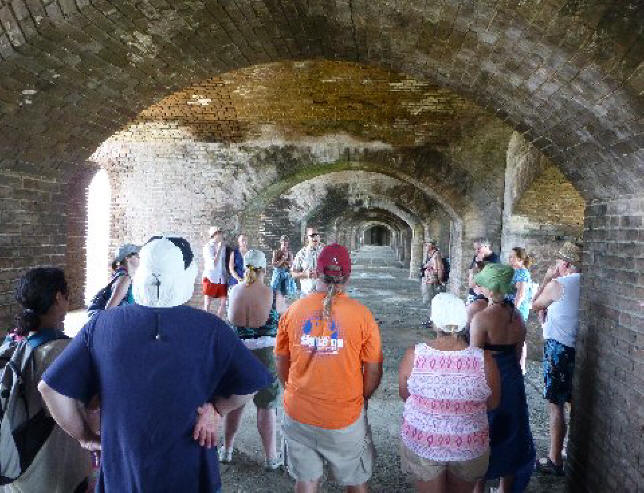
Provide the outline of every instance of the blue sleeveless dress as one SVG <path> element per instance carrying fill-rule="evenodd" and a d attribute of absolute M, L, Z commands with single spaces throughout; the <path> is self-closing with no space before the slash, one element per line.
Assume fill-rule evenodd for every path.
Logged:
<path fill-rule="evenodd" d="M 525 490 L 535 467 L 536 452 L 529 424 L 528 410 L 523 375 L 517 359 L 515 344 L 507 345 L 487 345 L 483 348 L 497 352 L 493 355 L 499 369 L 501 378 L 501 401 L 497 408 L 488 412 L 490 443 L 490 459 L 486 479 L 496 479 L 504 476 L 515 475 L 512 492 L 521 492 Z"/>

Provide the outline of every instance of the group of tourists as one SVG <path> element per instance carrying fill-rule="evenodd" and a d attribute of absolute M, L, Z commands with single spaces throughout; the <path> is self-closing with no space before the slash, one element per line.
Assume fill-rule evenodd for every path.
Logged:
<path fill-rule="evenodd" d="M 368 419 L 369 400 L 381 382 L 383 358 L 380 331 L 372 312 L 345 292 L 352 272 L 348 249 L 338 244 L 322 245 L 317 228 L 307 228 L 306 245 L 294 256 L 284 235 L 273 255 L 271 284 L 266 286 L 267 262 L 263 251 L 249 248 L 247 237 L 239 235 L 235 249 L 225 246 L 221 229 L 212 226 L 203 249 L 204 265 L 202 276 L 204 311 L 189 307 L 198 273 L 196 257 L 188 241 L 180 237 L 155 235 L 141 248 L 129 244 L 118 248 L 111 281 L 92 301 L 96 306 L 87 323 L 72 341 L 63 334 L 63 321 L 68 308 L 68 288 L 63 271 L 56 268 L 32 268 L 19 281 L 15 296 L 21 307 L 16 329 L 7 335 L 2 348 L 19 357 L 29 413 L 6 424 L 12 429 L 39 426 L 39 441 L 26 447 L 16 438 L 9 454 L 6 435 L 0 435 L 0 452 L 14 465 L 13 476 L 7 476 L 6 460 L 0 464 L 2 479 L 9 491 L 87 492 L 93 469 L 90 452 L 101 459 L 95 475 L 96 491 L 221 491 L 218 463 L 233 462 L 234 446 L 244 406 L 252 400 L 257 410 L 257 427 L 264 450 L 264 469 L 270 472 L 285 464 L 298 492 L 316 492 L 326 464 L 335 480 L 352 492 L 366 491 L 374 467 L 375 451 Z M 478 241 L 470 274 L 470 304 L 433 286 L 444 279 L 437 243 L 429 245 L 424 277 L 430 305 L 434 333 L 407 350 L 399 366 L 399 394 L 404 403 L 401 431 L 401 466 L 420 491 L 482 491 L 485 480 L 500 478 L 500 491 L 523 491 L 536 466 L 520 360 L 525 339 L 525 301 L 530 299 L 526 251 L 514 248 L 509 265 L 501 265 L 485 240 Z M 548 456 L 537 462 L 543 472 L 563 474 L 564 404 L 570 400 L 579 291 L 579 248 L 566 243 L 531 303 L 544 321 L 544 391 L 551 413 L 551 444 Z M 284 446 L 280 454 L 276 441 L 277 409 L 282 388 Z M 293 296 L 297 279 L 302 296 L 286 308 L 285 299 Z M 3 401 L 2 434 L 7 416 Z M 219 427 L 223 427 L 222 445 L 218 445 Z M 215 314 L 209 312 L 213 301 L 218 301 Z"/>

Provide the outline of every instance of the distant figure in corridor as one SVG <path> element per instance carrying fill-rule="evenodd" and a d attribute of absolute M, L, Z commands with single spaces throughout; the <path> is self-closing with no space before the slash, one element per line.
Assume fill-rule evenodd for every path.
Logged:
<path fill-rule="evenodd" d="M 217 418 L 249 401 L 255 392 L 271 384 L 274 378 L 223 321 L 212 314 L 185 305 L 192 297 L 198 269 L 189 243 L 184 238 L 156 236 L 141 249 L 141 262 L 133 283 L 135 304 L 101 312 L 91 319 L 44 374 L 39 389 L 56 422 L 73 437 L 101 450 L 101 467 L 96 492 L 123 492 L 144 491 L 157 492 L 218 492 L 221 486 L 216 445 Z M 90 432 L 79 410 L 79 404 L 87 402 L 95 396 L 99 397 L 101 409 L 101 438 Z"/>
<path fill-rule="evenodd" d="M 476 347 L 469 347 L 463 335 L 467 320 L 464 302 L 453 294 L 441 293 L 432 299 L 432 321 L 437 337 L 418 343 L 407 350 L 399 366 L 399 395 L 405 403 L 401 431 L 401 464 L 403 471 L 410 476 L 418 492 L 472 492 L 476 481 L 484 476 L 488 467 L 489 453 L 488 420 L 486 410 L 497 407 L 500 397 L 500 375 L 491 353 Z"/>
<path fill-rule="evenodd" d="M 548 456 L 539 460 L 538 467 L 541 472 L 558 475 L 564 475 L 562 454 L 566 428 L 563 404 L 571 401 L 573 375 L 575 363 L 575 347 L 577 334 L 579 327 L 579 305 L 581 277 L 579 270 L 581 259 L 581 248 L 577 245 L 566 241 L 557 255 L 556 264 L 549 268 L 532 304 L 533 309 L 539 312 L 543 325 L 544 353 L 543 361 L 544 397 L 549 401 L 550 429 L 550 447 Z"/>
<path fill-rule="evenodd" d="M 365 492 L 374 464 L 374 450 L 367 418 L 367 402 L 380 383 L 383 359 L 379 328 L 371 312 L 364 306 L 344 293 L 351 271 L 351 260 L 347 249 L 336 243 L 322 249 L 316 265 L 318 278 L 317 291 L 293 303 L 280 319 L 275 350 L 279 377 L 284 387 L 284 415 L 283 430 L 285 439 L 286 461 L 289 473 L 296 481 L 295 492 L 316 492 L 323 473 L 323 463 L 327 463 L 335 479 L 350 492 Z"/>
<path fill-rule="evenodd" d="M 32 493 L 39 492 L 56 493 L 85 492 L 88 486 L 88 478 L 91 473 L 91 459 L 89 450 L 83 450 L 82 445 L 91 448 L 86 441 L 82 444 L 70 436 L 54 422 L 37 389 L 42 374 L 63 351 L 71 341 L 63 332 L 63 322 L 69 306 L 68 287 L 63 271 L 52 267 L 30 269 L 18 281 L 14 295 L 21 309 L 16 318 L 16 328 L 5 337 L 3 349 L 7 343 L 15 344 L 15 351 L 21 351 L 21 344 L 25 345 L 24 357 L 31 348 L 31 357 L 22 360 L 26 365 L 22 374 L 24 402 L 18 395 L 15 405 L 29 410 L 29 419 L 23 423 L 22 433 L 16 433 L 16 444 L 22 443 L 18 450 L 20 457 L 19 466 L 25 468 L 21 476 L 13 482 L 0 489 L 6 493 Z M 15 430 L 6 426 L 21 424 L 14 421 L 21 413 L 13 414 L 10 402 L 3 410 L 2 434 Z M 2 450 L 3 463 L 2 468 L 3 476 L 10 476 L 12 465 L 9 450 Z M 19 436 L 28 437 L 29 447 L 24 447 L 25 443 Z M 84 408 L 80 413 L 87 418 Z M 5 372 L 12 370 L 6 364 Z M 31 446 L 35 455 L 29 454 Z"/>
<path fill-rule="evenodd" d="M 467 303 L 468 305 L 477 299 L 480 299 L 483 295 L 474 291 L 474 275 L 480 271 L 480 264 L 477 269 L 477 263 L 483 262 L 486 263 L 499 263 L 500 261 L 499 256 L 491 250 L 491 242 L 486 238 L 481 238 L 473 241 L 473 246 L 475 253 L 469 269 L 469 289 Z"/>
<path fill-rule="evenodd" d="M 474 282 L 489 301 L 488 307 L 474 315 L 470 327 L 470 345 L 492 351 L 501 375 L 501 400 L 498 408 L 488 413 L 490 428 L 490 441 L 491 453 L 486 479 L 500 479 L 500 492 L 504 493 L 524 491 L 534 468 L 535 450 L 529 424 L 528 412 L 523 375 L 519 364 L 525 339 L 526 331 L 523 320 L 513 304 L 504 297 L 513 291 L 512 281 L 515 269 L 508 265 L 491 263 L 484 266 L 482 271 L 474 276 Z M 480 481 L 477 487 L 477 491 L 483 492 L 484 482 Z"/>
<path fill-rule="evenodd" d="M 268 370 L 274 378 L 273 383 L 255 394 L 253 401 L 257 409 L 257 426 L 265 452 L 265 470 L 276 470 L 281 464 L 276 449 L 276 410 L 279 394 L 279 383 L 276 377 L 275 357 L 273 353 L 279 317 L 275 307 L 276 293 L 264 284 L 266 268 L 266 259 L 264 253 L 258 250 L 248 250 L 244 257 L 245 274 L 243 280 L 231 289 L 229 299 L 228 320 L 244 344 Z M 224 445 L 219 452 L 220 462 L 231 463 L 235 436 L 239 427 L 243 411 L 243 405 L 227 414 L 225 421 Z"/>
<path fill-rule="evenodd" d="M 229 257 L 228 264 L 228 283 L 229 289 L 243 280 L 244 272 L 244 256 L 249 249 L 248 246 L 248 240 L 245 234 L 240 234 L 237 238 L 237 247 L 233 249 L 228 256 Z"/>
<path fill-rule="evenodd" d="M 529 256 L 524 248 L 520 247 L 513 247 L 509 255 L 509 263 L 514 269 L 514 274 L 512 282 L 516 292 L 507 295 L 508 300 L 512 301 L 514 305 L 521 315 L 524 321 L 527 322 L 532 298 L 532 281 L 529 269 L 532 263 L 532 257 Z M 526 370 L 527 344 L 528 343 L 524 342 L 520 364 L 524 375 Z"/>
<path fill-rule="evenodd" d="M 223 241 L 223 232 L 218 226 L 214 226 L 209 229 L 209 240 L 203 247 L 204 268 L 203 275 L 202 284 L 204 299 L 204 311 L 209 312 L 213 300 L 219 299 L 219 306 L 216 311 L 217 315 L 223 319 L 225 314 L 227 294 L 227 286 L 228 275 L 226 261 L 228 248 Z"/>
<path fill-rule="evenodd" d="M 291 272 L 294 279 L 300 280 L 301 294 L 302 298 L 315 291 L 317 275 L 316 265 L 318 257 L 324 246 L 320 240 L 320 235 L 316 227 L 308 227 L 306 231 L 307 241 L 306 246 L 300 249 L 297 253 L 293 262 Z"/>
<path fill-rule="evenodd" d="M 294 259 L 293 254 L 289 247 L 289 238 L 285 235 L 280 236 L 280 248 L 272 251 L 272 262 L 273 270 L 271 282 L 271 288 L 276 292 L 277 298 L 277 306 L 279 311 L 282 312 L 286 309 L 286 296 L 293 295 L 296 289 L 296 285 L 290 270 L 293 264 Z"/>
<path fill-rule="evenodd" d="M 431 302 L 434 296 L 442 290 L 444 274 L 444 267 L 440 251 L 435 240 L 429 240 L 426 244 L 426 252 L 423 264 L 423 274 L 421 282 L 421 288 L 423 304 L 431 307 Z M 431 312 L 430 317 L 431 320 Z"/>

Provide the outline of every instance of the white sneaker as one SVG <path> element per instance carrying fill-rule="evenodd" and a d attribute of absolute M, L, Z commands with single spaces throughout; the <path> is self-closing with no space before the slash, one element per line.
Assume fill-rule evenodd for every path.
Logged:
<path fill-rule="evenodd" d="M 272 459 L 265 458 L 264 469 L 267 471 L 272 471 L 276 470 L 284 464 L 283 460 L 281 456 L 279 456 Z"/>
<path fill-rule="evenodd" d="M 224 463 L 231 463 L 232 459 L 233 449 L 226 450 L 224 447 L 220 447 L 222 448 L 219 448 L 218 453 L 219 462 Z"/>

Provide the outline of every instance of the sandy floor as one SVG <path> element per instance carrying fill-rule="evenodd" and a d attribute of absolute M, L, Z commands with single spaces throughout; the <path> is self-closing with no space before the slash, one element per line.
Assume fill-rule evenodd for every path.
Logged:
<path fill-rule="evenodd" d="M 405 349 L 423 338 L 426 331 L 419 326 L 426 316 L 426 309 L 419 304 L 419 281 L 408 279 L 408 271 L 391 259 L 387 251 L 372 248 L 354 255 L 354 267 L 349 293 L 371 309 L 380 324 L 384 351 L 384 375 L 379 389 L 370 401 L 369 418 L 378 455 L 373 477 L 370 482 L 370 490 L 376 492 L 391 492 L 414 491 L 401 472 L 398 450 L 402 404 L 398 396 L 397 373 L 398 364 Z M 292 491 L 294 483 L 285 471 L 263 472 L 263 453 L 256 428 L 255 409 L 251 404 L 245 408 L 241 429 L 237 439 L 232 465 L 220 465 L 224 492 L 273 492 Z M 540 363 L 529 362 L 526 385 L 532 430 L 539 456 L 543 456 L 547 450 L 548 430 L 546 406 L 541 396 Z M 535 473 L 528 488 L 528 492 L 566 492 L 564 479 L 545 477 Z M 83 324 L 84 314 L 80 312 L 71 313 L 66 325 L 68 333 L 73 334 Z M 343 491 L 332 480 L 324 479 L 322 491 Z M 278 410 L 278 421 L 284 415 L 281 406 Z M 278 443 L 282 438 L 278 432 Z"/>

